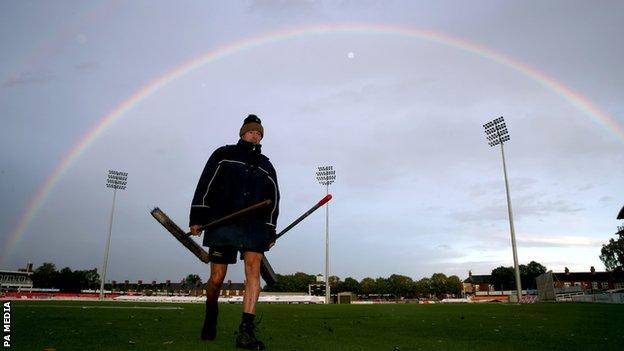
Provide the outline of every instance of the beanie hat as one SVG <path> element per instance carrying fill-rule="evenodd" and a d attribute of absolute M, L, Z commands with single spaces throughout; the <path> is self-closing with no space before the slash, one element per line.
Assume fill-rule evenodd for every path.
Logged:
<path fill-rule="evenodd" d="M 259 131 L 262 137 L 264 136 L 264 132 L 263 127 L 261 124 L 261 120 L 255 115 L 251 114 L 246 117 L 240 130 L 239 136 L 242 137 L 246 132 L 251 131 Z"/>

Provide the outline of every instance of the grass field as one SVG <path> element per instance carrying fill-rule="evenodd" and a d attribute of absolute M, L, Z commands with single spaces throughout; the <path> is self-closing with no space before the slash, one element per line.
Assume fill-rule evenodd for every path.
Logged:
<path fill-rule="evenodd" d="M 624 343 L 624 305 L 579 303 L 546 303 L 527 305 L 489 304 L 433 305 L 401 304 L 391 305 L 259 305 L 257 313 L 262 319 L 257 334 L 269 350 L 480 350 L 621 350 Z M 203 317 L 203 304 L 166 304 L 103 302 L 47 302 L 13 301 L 11 308 L 11 330 L 12 350 L 42 350 L 49 348 L 66 350 L 234 350 L 234 341 L 241 312 L 242 305 L 221 305 L 217 340 L 210 342 L 199 341 L 199 331 Z"/>

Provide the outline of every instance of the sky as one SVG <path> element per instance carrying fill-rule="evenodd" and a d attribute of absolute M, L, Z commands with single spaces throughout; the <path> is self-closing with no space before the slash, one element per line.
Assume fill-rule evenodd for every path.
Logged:
<path fill-rule="evenodd" d="M 204 163 L 216 147 L 237 142 L 239 128 L 248 113 L 258 114 L 264 127 L 263 150 L 277 170 L 281 196 L 279 231 L 326 195 L 315 174 L 318 166 L 332 165 L 337 172 L 329 208 L 330 275 L 360 279 L 402 274 L 417 280 L 439 272 L 465 279 L 469 274 L 488 274 L 498 266 L 513 266 L 508 213 L 500 147 L 488 146 L 482 124 L 503 115 L 512 140 L 504 144 L 519 262 L 538 261 L 552 271 L 604 270 L 599 251 L 622 223 L 615 218 L 624 200 L 624 72 L 620 66 L 624 50 L 624 4 L 620 1 L 299 1 L 277 0 L 239 1 L 6 1 L 0 2 L 0 268 L 10 270 L 50 262 L 74 269 L 102 268 L 114 193 L 105 186 L 108 170 L 129 172 L 127 189 L 116 194 L 107 280 L 179 281 L 189 273 L 206 279 L 209 269 L 178 243 L 148 213 L 157 205 L 186 230 L 190 202 Z M 325 273 L 325 214 L 319 210 L 283 237 L 267 255 L 277 273 Z M 230 267 L 227 280 L 243 281 L 242 263 Z"/>

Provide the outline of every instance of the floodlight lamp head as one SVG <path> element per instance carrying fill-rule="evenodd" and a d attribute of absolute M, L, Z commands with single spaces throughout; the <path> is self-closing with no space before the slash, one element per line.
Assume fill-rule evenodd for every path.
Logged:
<path fill-rule="evenodd" d="M 335 169 L 334 171 L 333 166 L 321 166 L 317 167 L 318 171 L 316 173 L 318 182 L 323 185 L 327 186 L 333 183 L 336 178 L 335 173 Z"/>
<path fill-rule="evenodd" d="M 483 125 L 484 126 L 488 143 L 492 147 L 510 140 L 507 128 L 505 124 L 503 116 L 501 116 Z"/>
<path fill-rule="evenodd" d="M 115 189 L 124 190 L 126 189 L 128 173 L 126 172 L 117 171 L 113 170 L 109 170 L 108 172 L 107 183 L 107 187 Z"/>

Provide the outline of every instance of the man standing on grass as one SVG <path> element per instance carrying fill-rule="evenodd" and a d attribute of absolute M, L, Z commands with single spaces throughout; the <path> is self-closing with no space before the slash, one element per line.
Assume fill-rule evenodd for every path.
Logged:
<path fill-rule="evenodd" d="M 245 281 L 242 319 L 236 341 L 236 347 L 253 350 L 263 350 L 265 345 L 255 337 L 254 330 L 255 310 L 260 291 L 260 268 L 263 255 L 275 241 L 278 212 L 279 194 L 276 172 L 268 158 L 262 154 L 260 142 L 265 134 L 260 119 L 255 115 L 249 115 L 244 121 L 239 133 L 240 139 L 236 145 L 227 145 L 219 148 L 210 156 L 199 180 L 192 202 L 190 214 L 190 230 L 193 235 L 201 235 L 200 226 L 254 204 L 268 199 L 272 201 L 271 205 L 250 215 L 224 225 L 205 230 L 203 244 L 209 247 L 210 267 L 210 277 L 207 283 L 206 313 L 201 335 L 202 340 L 215 340 L 216 330 L 218 311 L 218 299 L 223 281 L 226 275 L 228 264 L 235 264 L 238 252 L 244 261 Z"/>

